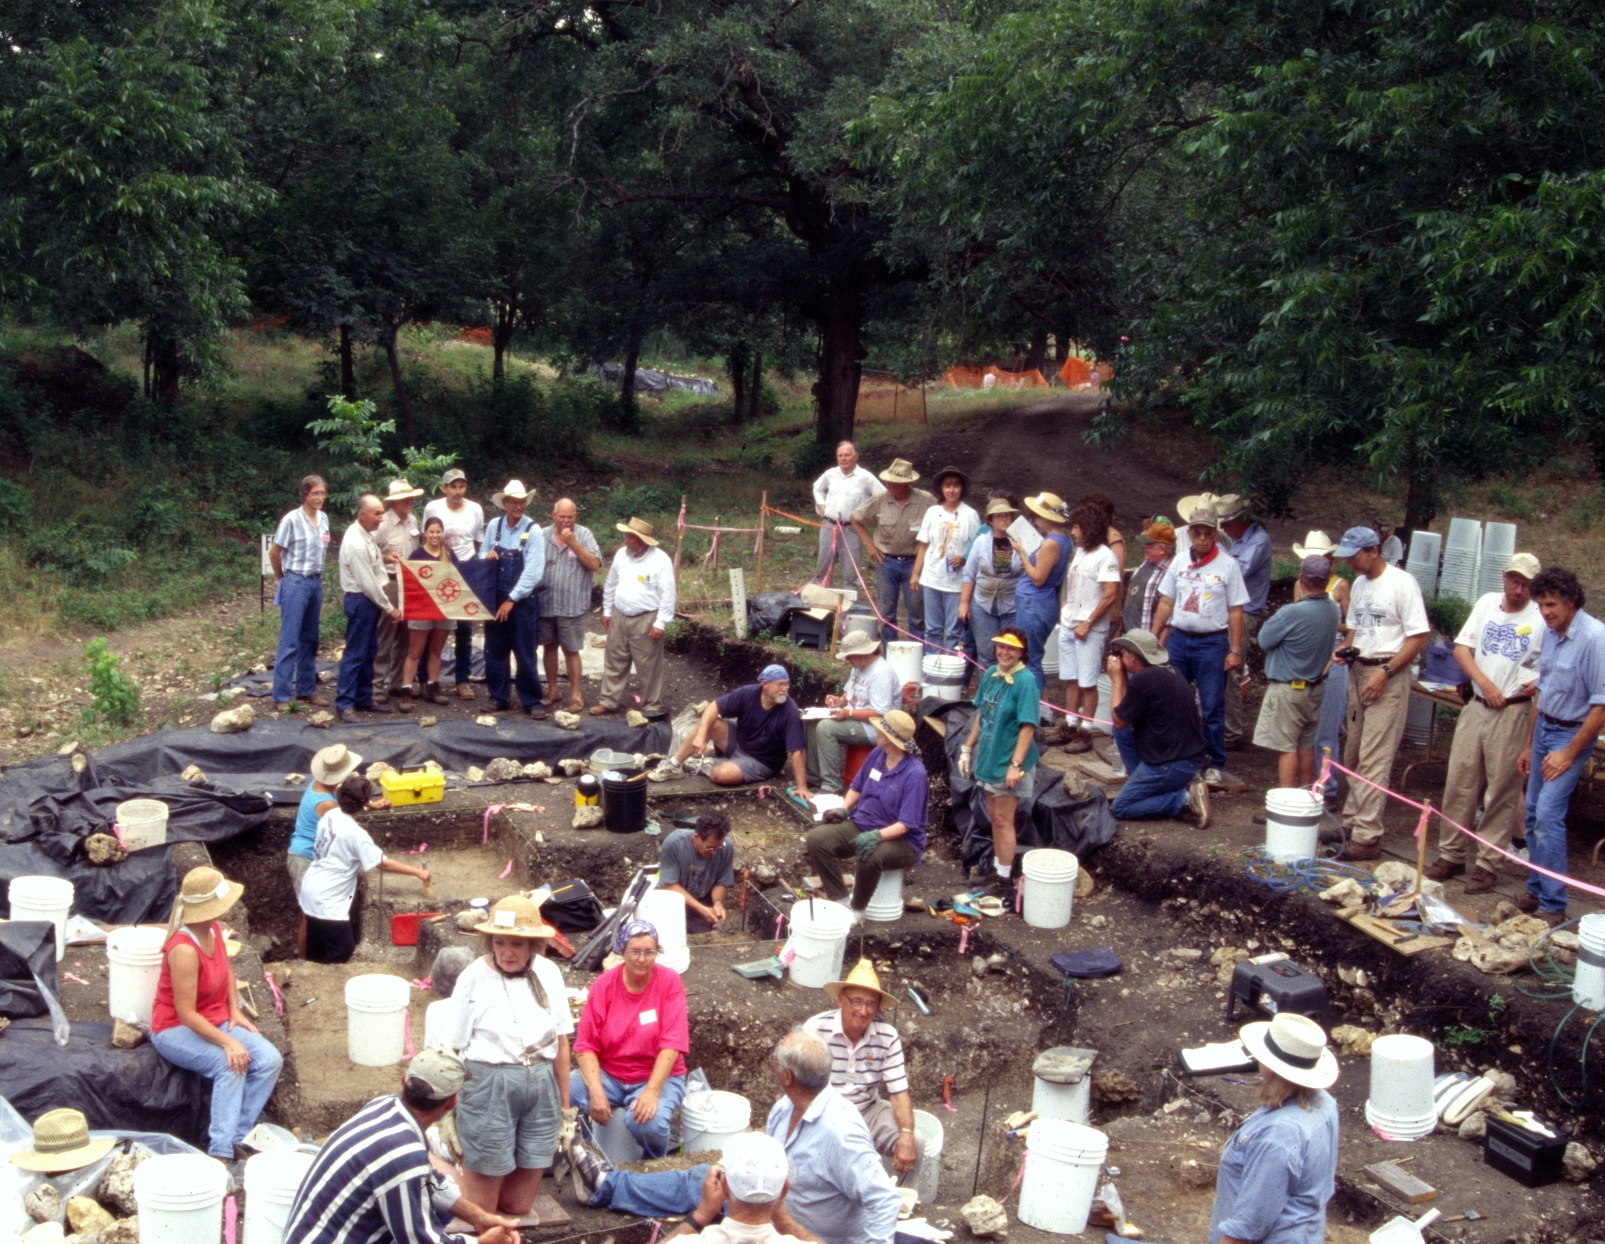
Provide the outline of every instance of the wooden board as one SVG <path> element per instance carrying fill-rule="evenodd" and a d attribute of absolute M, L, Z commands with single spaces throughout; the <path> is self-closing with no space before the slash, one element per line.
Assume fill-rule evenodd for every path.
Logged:
<path fill-rule="evenodd" d="M 1390 1192 L 1412 1204 L 1418 1204 L 1436 1199 L 1438 1190 L 1405 1170 L 1392 1160 L 1366 1166 L 1364 1170 L 1368 1177 Z"/>
<path fill-rule="evenodd" d="M 1409 957 L 1427 950 L 1454 946 L 1454 938 L 1428 934 L 1416 935 L 1401 929 L 1386 920 L 1362 913 L 1342 917 L 1355 927 L 1402 956 Z"/>
<path fill-rule="evenodd" d="M 550 1194 L 543 1192 L 537 1199 L 531 1213 L 520 1219 L 521 1227 L 533 1229 L 555 1229 L 572 1225 L 571 1217 Z M 447 1234 L 460 1234 L 472 1237 L 476 1234 L 471 1227 L 460 1219 L 454 1218 L 446 1228 Z"/>

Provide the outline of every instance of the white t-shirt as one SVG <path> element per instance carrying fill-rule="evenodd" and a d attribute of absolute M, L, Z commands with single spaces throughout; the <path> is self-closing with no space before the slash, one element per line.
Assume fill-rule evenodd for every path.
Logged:
<path fill-rule="evenodd" d="M 1507 613 L 1501 608 L 1505 593 L 1497 590 L 1479 598 L 1466 622 L 1455 639 L 1456 645 L 1465 645 L 1473 650 L 1475 664 L 1507 697 L 1533 685 L 1537 681 L 1539 655 L 1546 626 L 1536 603 L 1530 600 L 1519 612 Z"/>
<path fill-rule="evenodd" d="M 1122 575 L 1114 554 L 1106 545 L 1101 545 L 1090 551 L 1077 547 L 1066 574 L 1064 600 L 1060 617 L 1061 627 L 1071 628 L 1087 620 L 1102 598 L 1105 584 L 1121 582 Z M 1118 611 L 1118 592 L 1115 603 L 1094 625 L 1092 631 L 1097 632 L 1109 629 L 1111 615 Z"/>
<path fill-rule="evenodd" d="M 1174 557 L 1160 582 L 1159 593 L 1174 602 L 1168 624 L 1183 633 L 1209 635 L 1228 629 L 1230 608 L 1247 606 L 1249 598 L 1239 564 L 1227 550 L 1217 545 L 1215 555 L 1202 564 L 1194 564 L 1189 549 Z"/>
<path fill-rule="evenodd" d="M 319 818 L 315 837 L 313 860 L 303 877 L 298 895 L 301 910 L 306 916 L 331 921 L 348 921 L 359 874 L 377 866 L 385 856 L 364 829 L 348 814 L 335 807 Z"/>
<path fill-rule="evenodd" d="M 446 542 L 452 553 L 461 561 L 476 557 L 476 545 L 483 540 L 486 526 L 483 508 L 476 502 L 465 500 L 462 509 L 453 511 L 445 498 L 438 498 L 425 505 L 424 521 L 437 516 L 443 521 Z"/>
<path fill-rule="evenodd" d="M 558 1051 L 557 1038 L 575 1032 L 567 1001 L 565 984 L 557 966 L 537 954 L 530 962 L 551 1006 L 551 1010 L 540 1007 L 525 977 L 508 978 L 482 956 L 462 971 L 453 989 L 441 1042 L 458 1051 L 465 1060 L 496 1064 L 517 1063 L 532 1055 L 555 1061 Z"/>
<path fill-rule="evenodd" d="M 921 586 L 949 593 L 961 592 L 963 563 L 973 539 L 979 528 L 979 516 L 973 508 L 961 502 L 954 513 L 937 504 L 926 510 L 915 538 L 917 542 L 927 546 L 920 578 Z M 956 570 L 949 563 L 950 558 L 958 558 L 961 562 Z"/>
<path fill-rule="evenodd" d="M 1397 655 L 1409 637 L 1428 633 L 1430 629 L 1420 588 L 1413 576 L 1395 566 L 1385 566 L 1382 574 L 1375 579 L 1360 575 L 1352 583 L 1348 620 L 1355 633 L 1353 643 L 1365 658 L 1388 657 Z"/>

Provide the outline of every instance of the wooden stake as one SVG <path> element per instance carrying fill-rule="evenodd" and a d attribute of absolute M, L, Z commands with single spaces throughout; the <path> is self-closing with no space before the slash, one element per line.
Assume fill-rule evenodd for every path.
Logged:
<path fill-rule="evenodd" d="M 683 530 L 677 521 L 677 538 L 676 551 L 674 557 L 674 570 L 676 586 L 678 593 L 680 567 L 684 536 Z M 687 498 L 686 494 L 682 494 L 681 503 L 681 513 L 685 510 Z"/>
<path fill-rule="evenodd" d="M 1428 836 L 1431 823 L 1432 804 L 1429 799 L 1424 801 L 1425 810 L 1420 821 L 1420 830 L 1417 854 L 1417 877 L 1409 897 L 1414 897 L 1420 894 L 1424 878 Z"/>
<path fill-rule="evenodd" d="M 759 531 L 757 551 L 756 582 L 755 592 L 760 595 L 763 590 L 766 532 L 767 508 L 767 490 L 762 493 L 759 523 Z"/>
<path fill-rule="evenodd" d="M 719 558 L 718 535 L 717 530 L 712 537 L 713 543 L 711 549 L 711 569 L 717 570 L 719 566 Z M 716 513 L 713 524 L 716 529 L 722 527 L 722 515 Z"/>

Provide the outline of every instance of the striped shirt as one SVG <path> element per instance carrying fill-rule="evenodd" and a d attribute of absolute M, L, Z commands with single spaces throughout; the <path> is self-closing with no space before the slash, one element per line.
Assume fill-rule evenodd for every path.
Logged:
<path fill-rule="evenodd" d="M 898 1032 L 891 1024 L 878 1020 L 871 1022 L 862 1040 L 855 1046 L 850 1044 L 842 1026 L 842 1012 L 837 1009 L 815 1015 L 804 1024 L 805 1028 L 822 1038 L 829 1047 L 832 1055 L 831 1085 L 860 1111 L 867 1109 L 878 1098 L 880 1085 L 884 1083 L 888 1094 L 909 1092 L 903 1049 Z"/>
<path fill-rule="evenodd" d="M 304 507 L 298 507 L 281 518 L 271 542 L 281 549 L 281 567 L 284 572 L 310 576 L 321 575 L 324 568 L 327 546 L 330 540 L 329 519 L 323 510 L 317 511 L 315 522 L 307 517 Z"/>
<path fill-rule="evenodd" d="M 432 1198 L 442 1182 L 430 1165 L 424 1131 L 397 1095 L 372 1100 L 334 1132 L 321 1149 L 298 1190 L 284 1234 L 284 1244 L 442 1244 L 446 1240 L 469 1244 L 465 1236 L 444 1234 L 432 1208 Z"/>
<path fill-rule="evenodd" d="M 586 570 L 572 550 L 558 546 L 553 536 L 555 524 L 542 530 L 545 541 L 545 577 L 540 588 L 540 616 L 558 618 L 582 617 L 590 611 L 593 592 L 594 572 Z M 593 533 L 586 526 L 575 524 L 572 537 L 582 549 L 600 559 L 600 548 Z"/>

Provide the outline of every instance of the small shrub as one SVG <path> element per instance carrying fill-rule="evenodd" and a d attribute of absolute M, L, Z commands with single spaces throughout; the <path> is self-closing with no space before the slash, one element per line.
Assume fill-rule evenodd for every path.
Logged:
<path fill-rule="evenodd" d="M 97 581 L 135 561 L 137 554 L 125 546 L 121 537 L 104 524 L 89 522 L 70 522 L 36 532 L 26 540 L 25 555 L 30 565 L 49 567 L 70 575 Z"/>
<path fill-rule="evenodd" d="M 1538 517 L 1539 509 L 1530 499 L 1517 493 L 1510 485 L 1495 483 L 1489 487 L 1489 497 L 1491 502 L 1504 517 L 1520 519 L 1534 519 Z"/>
<path fill-rule="evenodd" d="M 810 439 L 798 446 L 792 457 L 792 470 L 795 477 L 801 479 L 813 479 L 826 469 L 835 464 L 835 451 L 833 446 Z"/>
<path fill-rule="evenodd" d="M 17 534 L 25 534 L 32 528 L 33 512 L 33 500 L 31 495 L 14 481 L 0 477 L 0 530 Z"/>
<path fill-rule="evenodd" d="M 88 675 L 88 689 L 93 701 L 82 712 L 84 724 L 89 725 L 131 726 L 141 716 L 141 693 L 139 687 L 120 667 L 120 658 L 110 653 L 105 638 L 96 638 L 87 643 L 84 650 Z"/>
<path fill-rule="evenodd" d="M 677 512 L 679 494 L 669 487 L 661 484 L 646 484 L 628 488 L 613 488 L 603 500 L 604 509 L 619 521 L 624 521 L 631 517 L 651 513 Z"/>
<path fill-rule="evenodd" d="M 1429 623 L 1437 633 L 1446 640 L 1452 640 L 1464 625 L 1472 609 L 1471 604 L 1458 595 L 1441 595 L 1425 603 Z"/>

